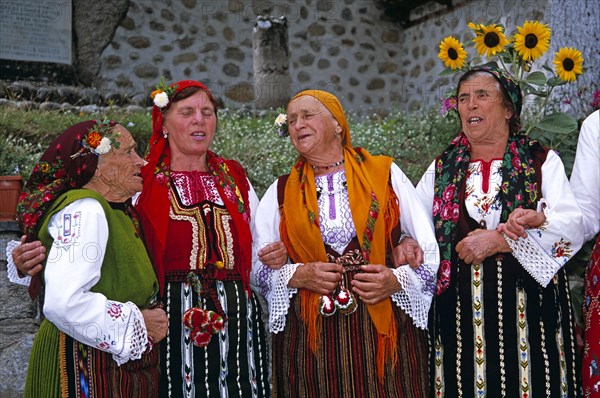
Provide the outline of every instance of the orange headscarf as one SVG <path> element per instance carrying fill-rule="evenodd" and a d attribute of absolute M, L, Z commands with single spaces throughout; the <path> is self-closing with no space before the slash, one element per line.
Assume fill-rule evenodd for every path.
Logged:
<path fill-rule="evenodd" d="M 373 183 L 383 176 L 389 176 L 392 158 L 384 156 L 372 156 L 366 150 L 352 147 L 349 127 L 339 100 L 332 94 L 318 90 L 307 90 L 299 93 L 290 100 L 288 105 L 298 97 L 307 95 L 316 98 L 329 110 L 342 128 L 341 134 L 349 200 L 357 235 L 365 262 L 375 264 L 386 264 L 386 242 L 390 241 L 391 232 L 398 222 L 399 214 L 397 199 L 387 182 Z M 288 251 L 295 262 L 328 262 L 318 220 L 318 209 L 315 179 L 312 167 L 302 157 L 292 170 L 285 186 L 284 202 L 281 211 L 280 235 Z M 388 298 L 380 303 L 368 306 L 369 313 L 378 333 L 378 347 L 377 362 L 379 378 L 383 377 L 386 357 L 394 366 L 397 360 L 397 335 L 395 319 L 392 313 L 392 300 Z M 315 351 L 319 337 L 316 332 L 320 327 L 321 317 L 318 313 L 318 304 L 320 296 L 302 288 L 300 292 L 302 303 L 302 317 L 308 326 L 311 348 Z"/>

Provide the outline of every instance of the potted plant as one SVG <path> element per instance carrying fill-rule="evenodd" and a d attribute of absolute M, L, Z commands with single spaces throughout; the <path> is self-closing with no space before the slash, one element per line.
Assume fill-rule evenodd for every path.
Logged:
<path fill-rule="evenodd" d="M 23 179 L 29 176 L 31 170 L 39 158 L 41 153 L 41 145 L 28 142 L 22 138 L 11 135 L 0 137 L 0 221 L 16 221 L 16 206 L 23 187 Z"/>

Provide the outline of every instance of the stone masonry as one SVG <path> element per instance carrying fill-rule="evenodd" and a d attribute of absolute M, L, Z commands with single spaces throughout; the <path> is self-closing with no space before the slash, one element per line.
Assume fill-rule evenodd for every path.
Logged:
<path fill-rule="evenodd" d="M 317 88 L 332 91 L 339 97 L 346 109 L 362 112 L 414 109 L 435 102 L 448 91 L 455 78 L 438 76 L 444 68 L 437 56 L 439 41 L 452 34 L 462 40 L 470 38 L 467 22 L 486 23 L 491 20 L 502 22 L 509 33 L 526 20 L 539 20 L 550 24 L 555 34 L 545 60 L 551 62 L 558 48 L 566 45 L 580 48 L 590 71 L 599 70 L 600 54 L 595 42 L 599 40 L 596 20 L 600 17 L 596 0 L 576 0 L 569 2 L 554 0 L 452 0 L 450 7 L 435 1 L 418 1 L 421 5 L 411 10 L 406 27 L 386 16 L 383 8 L 384 0 L 134 0 L 110 0 L 99 2 L 73 0 L 74 63 L 72 68 L 78 82 L 94 88 L 104 97 L 118 93 L 135 99 L 134 103 L 142 103 L 163 74 L 169 82 L 189 78 L 203 81 L 228 108 L 244 107 L 260 109 L 265 106 L 261 99 L 260 76 L 254 76 L 253 31 L 258 16 L 286 17 L 288 30 L 289 82 L 279 89 L 290 96 L 305 88 Z M 589 85 L 595 80 L 589 72 L 573 89 Z"/>

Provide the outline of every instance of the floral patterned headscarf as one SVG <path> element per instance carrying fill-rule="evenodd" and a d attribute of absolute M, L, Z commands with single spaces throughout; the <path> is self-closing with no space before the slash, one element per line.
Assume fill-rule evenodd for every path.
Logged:
<path fill-rule="evenodd" d="M 34 168 L 20 197 L 17 209 L 18 216 L 21 227 L 27 235 L 27 241 L 37 240 L 37 229 L 44 217 L 46 211 L 57 197 L 70 190 L 81 188 L 90 181 L 96 170 L 98 162 L 98 156 L 86 142 L 89 135 L 95 132 L 94 126 L 98 126 L 100 122 L 93 120 L 89 120 L 73 125 L 57 137 L 50 145 Z M 114 127 L 117 123 L 109 120 L 109 126 Z"/>
<path fill-rule="evenodd" d="M 457 224 L 464 209 L 463 205 L 466 175 L 470 161 L 471 148 L 468 138 L 462 131 L 436 160 L 433 211 L 434 226 L 440 250 L 441 261 L 438 273 L 437 294 L 442 294 L 450 284 L 453 265 L 459 261 L 455 248 L 458 239 L 457 232 Z M 467 77 L 477 71 L 483 71 L 489 73 L 497 79 L 513 105 L 515 112 L 509 122 L 509 134 L 501 168 L 502 182 L 498 200 L 502 207 L 501 222 L 505 222 L 512 211 L 518 207 L 534 209 L 538 199 L 538 188 L 534 161 L 546 152 L 539 143 L 520 133 L 519 129 L 522 94 L 517 84 L 509 74 L 494 67 L 485 66 L 472 69 L 463 75 L 459 82 L 463 82 Z"/>

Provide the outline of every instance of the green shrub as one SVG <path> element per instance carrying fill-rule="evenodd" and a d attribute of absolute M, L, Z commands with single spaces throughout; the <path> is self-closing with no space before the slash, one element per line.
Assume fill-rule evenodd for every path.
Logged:
<path fill-rule="evenodd" d="M 12 134 L 0 135 L 0 175 L 21 175 L 26 179 L 29 175 L 31 170 L 41 155 L 44 149 L 39 143 L 28 141 L 21 137 L 16 136 Z"/>
<path fill-rule="evenodd" d="M 415 113 L 397 112 L 385 117 L 375 115 L 360 118 L 350 113 L 349 118 L 352 139 L 355 146 L 362 146 L 374 154 L 383 154 L 394 157 L 396 162 L 415 184 L 432 161 L 450 141 L 458 129 L 456 124 L 442 118 L 435 109 Z M 218 129 L 211 149 L 223 157 L 236 159 L 244 166 L 258 195 L 262 196 L 270 184 L 279 176 L 289 172 L 297 156 L 288 138 L 280 138 L 274 128 L 275 111 L 263 116 L 250 116 L 223 110 L 219 117 Z M 145 153 L 151 132 L 151 117 L 149 113 L 126 113 L 115 108 L 106 115 L 90 115 L 66 113 L 55 111 L 27 111 L 9 108 L 4 108 L 0 118 L 0 131 L 9 136 L 19 137 L 19 142 L 6 143 L 0 140 L 1 148 L 23 147 L 23 152 L 28 153 L 26 170 L 31 170 L 44 150 L 56 136 L 73 124 L 88 119 L 107 117 L 120 122 L 131 132 L 138 144 L 139 153 Z M 6 161 L 0 158 L 0 167 L 6 167 Z M 31 147 L 35 141 L 37 150 Z"/>

